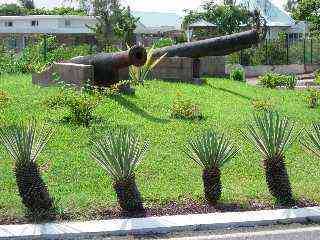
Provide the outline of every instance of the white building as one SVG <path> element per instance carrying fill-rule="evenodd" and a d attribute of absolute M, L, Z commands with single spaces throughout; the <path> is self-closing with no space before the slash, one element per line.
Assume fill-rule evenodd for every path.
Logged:
<path fill-rule="evenodd" d="M 67 43 L 71 41 L 84 41 L 86 38 L 89 42 L 93 37 L 93 31 L 87 26 L 94 26 L 96 21 L 95 18 L 86 16 L 68 16 L 46 15 L 30 15 L 28 16 L 0 16 L 0 38 L 9 48 L 16 49 L 21 49 L 25 47 L 33 36 L 37 34 L 55 34 L 60 41 Z"/>

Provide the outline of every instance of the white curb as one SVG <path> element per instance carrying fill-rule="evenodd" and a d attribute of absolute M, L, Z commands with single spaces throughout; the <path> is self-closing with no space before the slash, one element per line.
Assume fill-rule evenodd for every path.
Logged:
<path fill-rule="evenodd" d="M 316 221 L 320 221 L 320 207 L 311 207 L 307 208 L 271 210 L 240 212 L 219 213 L 205 214 L 185 215 L 124 219 L 81 222 L 37 224 L 13 225 L 0 225 L 0 239 L 36 239 L 40 237 L 44 239 L 91 236 L 96 235 L 112 235 L 114 236 L 132 234 L 147 234 L 166 233 L 174 231 L 193 230 L 204 230 L 242 226 L 259 226 L 283 222 L 288 223 L 297 222 Z"/>

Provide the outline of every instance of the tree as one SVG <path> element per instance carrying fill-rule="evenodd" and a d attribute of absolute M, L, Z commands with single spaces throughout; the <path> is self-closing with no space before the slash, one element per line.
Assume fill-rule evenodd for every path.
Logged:
<path fill-rule="evenodd" d="M 19 0 L 19 2 L 23 8 L 30 9 L 35 9 L 35 5 L 33 0 Z"/>
<path fill-rule="evenodd" d="M 23 14 L 23 10 L 19 5 L 15 4 L 4 4 L 0 5 L 0 16 L 18 16 Z"/>
<path fill-rule="evenodd" d="M 299 0 L 287 0 L 287 2 L 284 6 L 285 10 L 291 13 L 293 12 L 297 5 L 298 1 Z"/>
<path fill-rule="evenodd" d="M 183 21 L 183 26 L 185 27 L 192 23 L 196 22 L 200 20 L 204 20 L 213 24 L 217 25 L 219 35 L 229 34 L 234 33 L 239 31 L 242 25 L 249 24 L 250 16 L 250 12 L 241 6 L 234 5 L 234 1 L 227 0 L 223 2 L 226 4 L 216 4 L 216 0 L 213 0 L 202 3 L 202 11 L 198 11 L 186 10 L 186 15 Z"/>
<path fill-rule="evenodd" d="M 315 34 L 319 36 L 320 34 L 320 1 L 318 0 L 298 0 L 297 5 L 294 9 L 293 11 L 293 15 L 294 19 L 304 21 L 311 23 L 311 31 Z"/>

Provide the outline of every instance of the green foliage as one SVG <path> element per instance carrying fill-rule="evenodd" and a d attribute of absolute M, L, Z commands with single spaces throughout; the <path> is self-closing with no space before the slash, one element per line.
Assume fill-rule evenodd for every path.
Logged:
<path fill-rule="evenodd" d="M 294 135 L 294 124 L 290 123 L 287 117 L 281 117 L 278 112 L 267 111 L 254 115 L 254 124 L 248 124 L 248 133 L 243 135 L 262 155 L 265 160 L 273 160 L 282 158 L 286 150 L 289 148 L 296 137 Z"/>
<path fill-rule="evenodd" d="M 94 118 L 94 112 L 100 100 L 100 96 L 95 94 L 91 94 L 79 91 L 72 88 L 68 89 L 64 88 L 56 95 L 52 96 L 43 103 L 48 107 L 52 109 L 63 108 L 67 108 L 69 111 L 69 115 L 64 119 L 73 124 L 80 125 L 87 127 L 89 126 L 91 122 Z"/>
<path fill-rule="evenodd" d="M 233 145 L 228 137 L 226 137 L 224 133 L 220 134 L 212 130 L 210 130 L 195 139 L 189 141 L 186 152 L 189 158 L 196 162 L 199 165 L 205 169 L 221 168 L 227 163 L 239 152 L 239 148 L 238 148 Z"/>
<path fill-rule="evenodd" d="M 294 89 L 297 83 L 297 77 L 293 75 L 284 75 L 271 72 L 268 72 L 262 76 L 259 77 L 259 82 L 262 86 L 270 88 L 274 88 L 282 86 L 284 86 L 289 89 Z"/>
<path fill-rule="evenodd" d="M 305 136 L 302 137 L 300 141 L 301 144 L 309 151 L 314 154 L 318 157 L 320 157 L 320 124 L 315 122 L 312 124 L 312 128 L 309 130 L 305 130 L 306 132 Z"/>
<path fill-rule="evenodd" d="M 304 21 L 311 23 L 311 30 L 312 30 L 314 34 L 319 35 L 320 33 L 320 20 L 319 16 L 320 6 L 320 1 L 318 0 L 299 0 L 296 7 L 295 7 L 293 11 L 293 15 L 294 19 Z"/>
<path fill-rule="evenodd" d="M 183 94 L 178 93 L 175 98 L 173 104 L 171 111 L 171 116 L 178 119 L 182 119 L 193 120 L 197 119 L 199 120 L 203 118 L 203 116 L 198 105 L 194 103 L 189 99 L 182 95 Z"/>
<path fill-rule="evenodd" d="M 244 6 L 218 4 L 213 0 L 207 1 L 202 4 L 202 11 L 185 10 L 185 16 L 183 20 L 183 24 L 184 28 L 193 23 L 203 19 L 204 20 L 214 24 L 218 26 L 218 34 L 221 35 L 229 34 L 239 32 L 242 24 L 250 24 L 250 14 Z"/>
<path fill-rule="evenodd" d="M 320 85 L 320 69 L 319 69 L 314 72 L 315 78 L 315 82 Z"/>
<path fill-rule="evenodd" d="M 86 44 L 74 46 L 59 45 L 55 37 L 47 37 L 47 46 L 46 61 L 44 58 L 44 50 L 43 46 L 44 44 L 44 40 L 40 35 L 38 44 L 31 45 L 24 49 L 21 53 L 17 54 L 13 52 L 0 51 L 0 74 L 7 73 L 28 73 L 41 72 L 53 63 L 58 62 L 63 60 L 67 60 L 80 55 L 89 55 L 93 53 L 89 45 Z"/>
<path fill-rule="evenodd" d="M 148 50 L 147 59 L 146 63 L 141 67 L 131 66 L 129 68 L 129 73 L 131 80 L 132 83 L 135 84 L 142 83 L 150 77 L 151 72 L 161 61 L 165 56 L 167 54 L 165 54 L 157 59 L 155 59 L 153 58 L 154 46 L 150 49 Z"/>
<path fill-rule="evenodd" d="M 148 149 L 149 145 L 148 141 L 141 142 L 140 138 L 134 134 L 131 130 L 127 129 L 121 129 L 114 132 L 108 134 L 103 138 L 99 140 L 91 139 L 92 147 L 90 153 L 91 157 L 101 165 L 115 182 L 119 182 L 128 180 L 133 178 L 136 169 L 138 165 L 141 161 Z"/>
<path fill-rule="evenodd" d="M 317 108 L 318 106 L 319 99 L 320 93 L 318 89 L 314 87 L 310 87 L 309 89 L 308 87 L 308 94 L 306 100 L 309 107 L 310 108 Z"/>
<path fill-rule="evenodd" d="M 0 90 L 0 113 L 2 109 L 7 106 L 8 103 L 10 99 L 9 94 L 4 91 Z"/>
<path fill-rule="evenodd" d="M 245 82 L 245 73 L 243 68 L 235 68 L 231 70 L 230 75 L 230 80 L 238 81 L 242 82 Z"/>
<path fill-rule="evenodd" d="M 168 46 L 171 46 L 176 44 L 175 41 L 170 38 L 162 38 L 160 39 L 155 42 L 153 47 L 156 48 L 160 48 Z"/>
<path fill-rule="evenodd" d="M 254 99 L 252 102 L 253 109 L 256 111 L 274 111 L 275 109 L 276 104 L 274 100 L 275 99 L 267 98 L 256 98 L 258 99 Z"/>

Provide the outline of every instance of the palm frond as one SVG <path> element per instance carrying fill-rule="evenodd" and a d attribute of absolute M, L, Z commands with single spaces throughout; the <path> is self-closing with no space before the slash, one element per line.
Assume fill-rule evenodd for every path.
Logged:
<path fill-rule="evenodd" d="M 320 157 L 320 123 L 314 123 L 313 122 L 312 127 L 310 130 L 306 130 L 306 135 L 301 138 L 300 143 L 309 151 L 313 153 L 318 157 Z"/>
<path fill-rule="evenodd" d="M 53 133 L 52 129 L 47 129 L 43 126 L 38 129 L 36 122 L 32 121 L 26 126 L 22 124 L 6 127 L 0 128 L 0 144 L 4 146 L 9 155 L 16 161 L 16 164 L 21 164 L 29 162 L 31 163 L 35 163 L 39 155 L 43 149 Z"/>
<path fill-rule="evenodd" d="M 209 130 L 204 134 L 196 139 L 190 140 L 187 147 L 185 152 L 189 158 L 196 162 L 199 165 L 207 169 L 211 169 L 215 167 L 220 168 L 224 166 L 227 163 L 238 153 L 239 149 L 231 143 L 231 141 L 223 134 L 219 134 L 211 130 Z"/>
<path fill-rule="evenodd" d="M 149 145 L 148 141 L 141 142 L 139 137 L 133 134 L 131 130 L 125 129 L 121 129 L 109 134 L 103 138 L 99 140 L 92 140 L 93 147 L 92 147 L 90 152 L 91 158 L 97 161 L 115 181 L 120 181 L 128 179 L 133 176 L 136 168 L 144 156 L 148 149 Z"/>
<path fill-rule="evenodd" d="M 293 143 L 295 139 L 298 135 L 295 136 L 293 132 L 294 130 L 294 124 L 289 121 L 287 117 L 281 117 L 278 112 L 267 111 L 259 114 L 255 114 L 254 119 L 254 124 L 248 124 L 248 131 L 244 136 L 250 143 L 254 145 L 257 150 L 262 154 L 265 159 L 274 159 L 279 157 L 283 155 L 287 148 Z"/>

